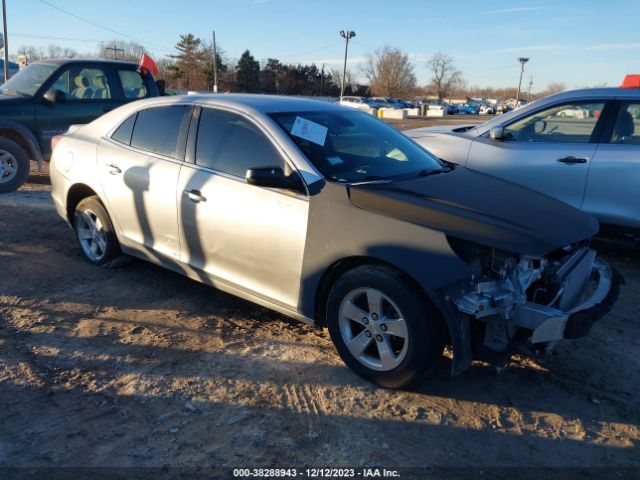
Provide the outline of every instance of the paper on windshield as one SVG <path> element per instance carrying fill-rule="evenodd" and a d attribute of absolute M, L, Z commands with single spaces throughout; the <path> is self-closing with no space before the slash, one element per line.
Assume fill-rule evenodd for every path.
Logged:
<path fill-rule="evenodd" d="M 291 134 L 309 141 L 321 146 L 324 146 L 328 130 L 327 127 L 298 116 L 295 121 L 291 130 Z"/>

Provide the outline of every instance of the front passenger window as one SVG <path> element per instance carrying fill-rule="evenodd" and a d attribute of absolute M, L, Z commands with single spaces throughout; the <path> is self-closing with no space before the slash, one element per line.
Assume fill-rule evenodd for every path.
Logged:
<path fill-rule="evenodd" d="M 566 143 L 588 143 L 594 130 L 604 106 L 604 102 L 590 103 L 571 103 L 559 105 L 535 113 L 525 117 L 505 127 L 504 132 L 505 140 L 525 142 Z"/>
<path fill-rule="evenodd" d="M 244 178 L 248 169 L 258 167 L 279 166 L 285 170 L 285 164 L 282 158 L 274 146 L 264 134 L 252 123 L 239 115 L 225 111 L 206 108 L 202 110 L 198 131 L 196 147 L 196 164 L 235 176 Z"/>
<path fill-rule="evenodd" d="M 626 102 L 622 104 L 616 120 L 611 140 L 611 143 L 618 144 L 623 144 L 640 145 L 640 103 Z"/>

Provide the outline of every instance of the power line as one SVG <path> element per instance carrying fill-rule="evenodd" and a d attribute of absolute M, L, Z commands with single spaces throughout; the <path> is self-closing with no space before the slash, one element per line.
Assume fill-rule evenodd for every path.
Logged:
<path fill-rule="evenodd" d="M 320 51 L 326 50 L 326 49 L 334 47 L 340 44 L 340 42 L 336 42 L 326 46 L 319 48 L 298 53 L 297 53 L 279 57 L 283 59 L 299 56 L 305 55 L 310 53 L 314 53 Z"/>
<path fill-rule="evenodd" d="M 55 5 L 46 0 L 40 0 L 40 2 L 45 4 L 57 10 L 75 18 L 82 21 L 104 30 L 130 39 L 140 43 L 145 43 L 149 45 L 166 49 L 168 47 L 148 42 L 145 42 L 140 39 L 131 36 L 127 34 L 110 28 L 92 21 L 83 17 L 77 15 L 73 13 Z"/>
<path fill-rule="evenodd" d="M 113 42 L 113 39 L 105 40 L 107 39 L 73 38 L 69 37 L 47 36 L 18 33 L 11 33 L 11 36 L 16 37 L 32 38 L 37 39 L 51 40 L 66 41 L 70 41 L 90 43 L 106 43 Z M 167 52 L 173 52 L 173 49 L 158 48 L 154 48 L 155 50 Z"/>

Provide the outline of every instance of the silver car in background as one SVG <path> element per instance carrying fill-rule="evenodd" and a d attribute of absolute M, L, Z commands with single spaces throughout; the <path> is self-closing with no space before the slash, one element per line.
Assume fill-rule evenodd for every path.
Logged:
<path fill-rule="evenodd" d="M 640 105 L 640 88 L 599 88 L 565 92 L 544 98 L 479 125 L 436 127 L 421 128 L 404 132 L 441 159 L 514 182 L 547 194 L 568 204 L 592 214 L 605 226 L 632 232 L 640 231 Z"/>
<path fill-rule="evenodd" d="M 403 387 L 432 369 L 447 343 L 454 347 L 453 373 L 468 369 L 474 353 L 492 352 L 507 358 L 516 346 L 543 347 L 558 340 L 583 336 L 610 307 L 616 291 L 611 270 L 586 243 L 599 229 L 594 217 L 541 194 L 462 167 L 453 169 L 383 122 L 355 109 L 301 99 L 245 95 L 164 97 L 126 105 L 57 139 L 51 167 L 52 194 L 58 213 L 71 224 L 85 258 L 95 265 L 112 265 L 123 253 L 141 258 L 303 321 L 327 328 L 341 357 L 356 373 L 385 387 Z"/>

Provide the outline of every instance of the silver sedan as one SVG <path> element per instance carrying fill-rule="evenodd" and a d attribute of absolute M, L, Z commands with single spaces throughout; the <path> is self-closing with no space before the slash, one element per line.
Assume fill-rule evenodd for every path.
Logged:
<path fill-rule="evenodd" d="M 144 259 L 303 321 L 327 327 L 341 357 L 355 372 L 385 387 L 403 387 L 433 368 L 447 342 L 454 348 L 453 373 L 465 371 L 472 359 L 472 342 L 506 359 L 516 346 L 541 347 L 561 339 L 582 337 L 610 306 L 615 290 L 611 271 L 583 241 L 598 232 L 595 218 L 547 197 L 472 170 L 448 166 L 403 135 L 369 115 L 350 108 L 306 100 L 261 96 L 222 95 L 161 98 L 137 102 L 120 108 L 87 125 L 76 127 L 56 141 L 51 170 L 53 197 L 58 213 L 72 225 L 85 258 L 94 265 L 113 266 L 125 254 Z"/>
<path fill-rule="evenodd" d="M 479 125 L 422 128 L 404 132 L 409 136 L 442 159 L 509 180 L 544 193 L 592 214 L 604 225 L 631 232 L 640 231 L 640 197 L 638 190 L 640 179 L 640 88 L 599 88 L 566 92 L 550 96 Z"/>

